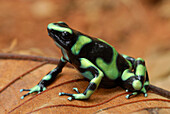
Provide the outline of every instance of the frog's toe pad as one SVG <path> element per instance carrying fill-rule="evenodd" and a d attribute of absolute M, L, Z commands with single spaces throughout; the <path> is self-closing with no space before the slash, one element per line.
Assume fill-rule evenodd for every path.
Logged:
<path fill-rule="evenodd" d="M 73 98 L 72 97 L 68 97 L 68 99 L 70 102 Z"/>
<path fill-rule="evenodd" d="M 129 99 L 130 95 L 126 95 L 126 98 Z"/>
<path fill-rule="evenodd" d="M 24 99 L 24 96 L 22 96 L 21 99 Z"/>
<path fill-rule="evenodd" d="M 65 94 L 63 92 L 59 92 L 59 96 L 61 96 Z"/>
<path fill-rule="evenodd" d="M 146 93 L 144 93 L 144 97 L 147 97 L 149 95 Z"/>
<path fill-rule="evenodd" d="M 25 89 L 20 89 L 20 92 L 23 92 L 24 90 Z"/>

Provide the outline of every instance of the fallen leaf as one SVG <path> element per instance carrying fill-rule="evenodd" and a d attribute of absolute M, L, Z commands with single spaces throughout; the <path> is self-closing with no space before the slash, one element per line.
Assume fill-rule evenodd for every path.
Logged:
<path fill-rule="evenodd" d="M 127 113 L 149 109 L 151 108 L 166 109 L 168 110 L 170 107 L 170 100 L 150 92 L 148 93 L 148 97 L 146 98 L 141 94 L 131 99 L 127 99 L 124 97 L 128 94 L 122 88 L 118 87 L 110 89 L 101 88 L 97 89 L 95 93 L 89 98 L 91 99 L 80 101 L 82 100 L 77 100 L 69 101 L 67 100 L 68 96 L 59 96 L 58 93 L 61 92 L 75 93 L 71 88 L 76 87 L 82 92 L 85 90 L 89 82 L 82 77 L 75 69 L 65 67 L 54 83 L 49 86 L 47 90 L 39 94 L 32 94 L 26 97 L 21 101 L 20 97 L 27 92 L 20 93 L 19 90 L 25 88 L 30 88 L 36 85 L 45 74 L 55 67 L 55 65 L 46 64 L 40 67 L 25 75 L 21 79 L 17 80 L 0 92 L 0 105 L 1 105 L 0 109 L 1 113 L 28 113 L 32 112 L 39 113 L 45 112 L 49 113 L 68 113 L 71 111 L 75 113 L 83 113 L 81 112 L 88 113 Z M 1 73 L 0 78 L 1 82 L 0 89 L 1 89 L 10 82 L 31 69 L 43 63 L 38 62 L 13 60 L 1 60 L 0 65 L 1 69 L 0 70 Z"/>
<path fill-rule="evenodd" d="M 4 49 L 0 49 L 3 51 L 1 52 L 7 53 L 12 52 L 10 51 L 14 51 L 13 50 L 17 45 L 18 40 L 16 39 L 17 38 L 13 39 L 9 47 Z"/>

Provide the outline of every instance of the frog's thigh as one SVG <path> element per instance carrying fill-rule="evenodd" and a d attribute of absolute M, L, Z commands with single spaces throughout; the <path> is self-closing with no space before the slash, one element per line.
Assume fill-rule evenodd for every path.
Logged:
<path fill-rule="evenodd" d="M 80 58 L 80 62 L 81 64 L 80 68 L 85 70 L 85 72 L 89 72 L 90 76 L 89 74 L 89 79 L 91 79 L 89 86 L 92 85 L 96 84 L 96 86 L 97 88 L 100 83 L 103 76 L 104 76 L 102 71 L 90 61 L 88 59 L 84 58 Z M 93 83 L 95 84 L 90 84 Z M 86 76 L 87 78 L 87 75 Z"/>
<path fill-rule="evenodd" d="M 87 71 L 92 72 L 90 73 L 94 76 L 93 77 L 89 83 L 88 87 L 86 89 L 83 93 L 83 95 L 75 94 L 73 94 L 74 98 L 77 99 L 86 99 L 90 97 L 98 87 L 103 77 L 104 76 L 102 71 L 98 68 L 91 62 L 87 59 L 85 58 L 81 58 L 80 61 L 81 65 L 80 68 L 85 69 L 86 69 L 86 73 Z"/>
<path fill-rule="evenodd" d="M 136 65 L 135 68 L 135 73 L 139 78 L 140 76 L 140 79 L 143 83 L 143 88 L 142 86 L 141 93 L 142 91 L 145 95 L 146 96 L 148 95 L 146 93 L 148 88 L 149 82 L 149 80 L 147 70 L 145 65 L 145 61 L 141 58 L 137 58 L 135 62 L 136 62 L 135 65 Z"/>
<path fill-rule="evenodd" d="M 121 77 L 122 81 L 122 86 L 128 90 L 133 90 L 131 91 L 136 90 L 140 90 L 142 86 L 142 84 L 140 80 L 138 78 L 134 73 L 134 71 L 133 73 L 130 69 L 126 69 L 123 73 Z"/>
<path fill-rule="evenodd" d="M 146 94 L 149 83 L 149 81 L 147 71 L 145 65 L 145 61 L 141 58 L 137 58 L 134 63 L 134 72 L 130 71 L 132 70 L 127 69 L 124 71 L 121 78 L 123 83 L 122 82 L 123 87 L 127 89 L 127 90 L 136 91 L 140 91 L 145 94 L 146 97 L 148 95 Z M 132 93 L 135 94 L 137 94 L 137 92 Z"/>

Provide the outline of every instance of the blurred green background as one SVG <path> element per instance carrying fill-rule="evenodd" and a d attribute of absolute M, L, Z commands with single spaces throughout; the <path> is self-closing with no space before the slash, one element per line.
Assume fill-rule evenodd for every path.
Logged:
<path fill-rule="evenodd" d="M 37 55 L 60 58 L 61 54 L 56 46 L 55 46 L 52 40 L 48 35 L 46 30 L 48 23 L 62 21 L 66 22 L 70 26 L 75 29 L 92 36 L 100 38 L 108 42 L 116 48 L 119 52 L 135 57 L 143 57 L 146 61 L 152 83 L 156 85 L 170 90 L 170 63 L 170 0 L 0 0 L 0 52 L 7 53 L 13 53 L 35 55 Z"/>

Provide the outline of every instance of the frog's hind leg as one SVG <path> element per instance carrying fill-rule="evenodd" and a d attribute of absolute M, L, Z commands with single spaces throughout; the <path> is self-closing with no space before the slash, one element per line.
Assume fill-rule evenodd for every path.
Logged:
<path fill-rule="evenodd" d="M 73 88 L 73 90 L 77 92 L 77 94 L 73 94 L 61 92 L 60 91 L 59 96 L 63 95 L 70 96 L 69 98 L 68 96 L 68 100 L 72 101 L 70 100 L 75 99 L 80 99 L 78 100 L 88 99 L 94 92 L 98 87 L 100 83 L 103 76 L 101 75 L 97 76 L 94 76 L 96 77 L 92 79 L 89 84 L 85 91 L 82 93 L 79 92 L 77 88 Z"/>
<path fill-rule="evenodd" d="M 141 58 L 137 58 L 135 62 L 134 71 L 136 76 L 140 78 L 141 82 L 143 82 L 142 85 L 143 83 L 142 90 L 141 88 L 140 92 L 144 93 L 145 97 L 147 97 L 147 93 L 146 93 L 149 86 L 149 79 L 147 70 L 145 65 L 145 61 Z"/>
<path fill-rule="evenodd" d="M 122 86 L 127 89 L 126 90 L 127 92 L 130 91 L 134 92 L 126 96 L 126 98 L 128 98 L 133 95 L 136 95 L 142 92 L 142 94 L 143 92 L 146 98 L 147 94 L 147 89 L 149 84 L 149 80 L 147 71 L 145 65 L 145 61 L 141 58 L 134 59 L 134 58 L 127 56 L 123 56 L 124 58 L 130 62 L 131 62 L 132 66 L 132 69 L 126 69 L 123 73 L 121 78 L 122 82 Z"/>
<path fill-rule="evenodd" d="M 146 72 L 146 77 L 145 81 L 143 85 L 143 88 L 141 90 L 142 94 L 143 92 L 146 98 L 147 97 L 147 93 L 146 93 L 149 87 L 149 79 L 147 69 Z"/>
<path fill-rule="evenodd" d="M 77 94 L 73 94 L 61 92 L 59 93 L 60 97 L 62 95 L 71 96 L 67 99 L 71 101 L 73 99 L 80 99 L 78 100 L 88 99 L 94 92 L 98 87 L 104 75 L 102 71 L 95 66 L 95 65 L 85 58 L 80 58 L 81 68 L 82 69 L 86 72 L 88 72 L 87 74 L 91 75 L 89 76 L 93 76 L 93 77 L 89 83 L 88 87 L 86 89 L 83 93 L 80 93 L 77 88 L 73 88 L 73 90 L 77 92 Z M 87 73 L 82 73 L 85 74 Z"/>

